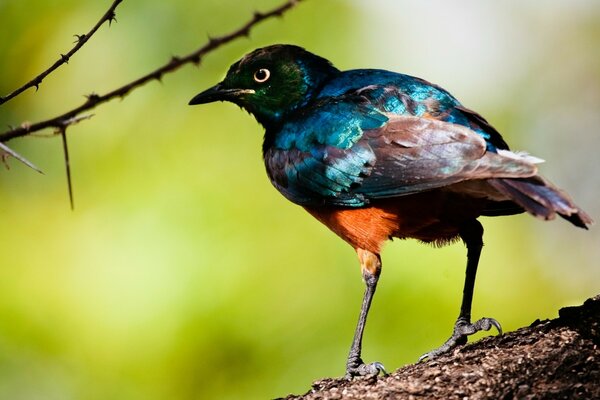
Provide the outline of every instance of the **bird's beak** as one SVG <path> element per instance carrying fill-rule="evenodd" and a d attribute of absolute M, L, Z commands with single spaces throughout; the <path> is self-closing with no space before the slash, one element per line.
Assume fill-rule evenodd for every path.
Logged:
<path fill-rule="evenodd" d="M 242 94 L 249 94 L 254 93 L 254 90 L 248 89 L 225 89 L 222 83 L 220 83 L 198 94 L 190 100 L 189 105 L 203 104 L 218 101 L 232 101 Z"/>

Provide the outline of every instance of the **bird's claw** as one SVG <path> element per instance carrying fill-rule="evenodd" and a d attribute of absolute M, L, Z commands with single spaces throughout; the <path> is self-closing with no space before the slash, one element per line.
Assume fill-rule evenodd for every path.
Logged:
<path fill-rule="evenodd" d="M 422 355 L 418 360 L 420 362 L 426 359 L 432 359 L 449 351 L 458 346 L 466 344 L 468 336 L 480 331 L 488 331 L 493 327 L 495 327 L 501 336 L 503 332 L 501 326 L 498 321 L 492 318 L 482 318 L 473 323 L 461 318 L 459 318 L 455 324 L 453 332 L 451 337 L 439 347 L 429 352 Z"/>
<path fill-rule="evenodd" d="M 382 363 L 376 362 L 366 364 L 360 360 L 359 363 L 352 365 L 348 365 L 347 368 L 345 378 L 350 379 L 356 376 L 378 376 L 381 372 L 384 376 L 388 374 L 385 369 Z"/>

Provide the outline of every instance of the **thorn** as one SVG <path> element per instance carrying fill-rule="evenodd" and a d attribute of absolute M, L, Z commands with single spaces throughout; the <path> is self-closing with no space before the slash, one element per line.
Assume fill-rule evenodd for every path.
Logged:
<path fill-rule="evenodd" d="M 76 38 L 76 41 L 73 43 L 78 43 L 83 41 L 86 37 L 86 34 L 80 34 L 82 35 L 74 34 L 76 35 L 72 35 Z"/>
<path fill-rule="evenodd" d="M 63 62 L 68 64 L 69 58 L 67 55 L 61 54 L 60 53 L 61 59 Z"/>
<path fill-rule="evenodd" d="M 201 60 L 200 56 L 196 56 L 191 60 L 193 64 L 197 67 L 200 65 Z"/>
<path fill-rule="evenodd" d="M 112 11 L 108 14 L 107 19 L 109 23 L 109 26 L 111 26 L 112 22 L 117 22 L 116 17 L 116 15 L 114 11 Z"/>
<path fill-rule="evenodd" d="M 90 119 L 96 114 L 86 114 L 78 116 L 77 116 L 64 120 L 60 122 L 59 131 L 58 133 L 60 133 L 60 129 L 64 129 L 68 126 L 76 124 L 84 120 Z"/>
<path fill-rule="evenodd" d="M 264 14 L 258 11 L 255 11 L 253 15 L 253 17 L 256 21 L 257 20 L 264 18 Z"/>
<path fill-rule="evenodd" d="M 34 85 L 36 92 L 39 90 L 39 83 L 35 83 Z"/>
<path fill-rule="evenodd" d="M 172 56 L 171 59 L 170 63 L 173 64 L 177 64 L 181 62 L 181 58 L 177 56 Z"/>
<path fill-rule="evenodd" d="M 98 101 L 99 97 L 99 95 L 93 92 L 88 95 L 85 95 L 85 96 L 87 99 L 88 103 L 93 102 L 91 103 Z"/>
<path fill-rule="evenodd" d="M 0 142 L 0 152 L 3 152 L 2 156 L 4 160 L 4 158 L 7 154 L 20 161 L 32 169 L 42 174 L 44 173 L 37 167 L 32 163 L 16 152 L 4 144 L 5 143 Z"/>
<path fill-rule="evenodd" d="M 71 176 L 71 173 L 68 148 L 67 142 L 66 129 L 64 127 L 60 129 L 60 133 L 62 138 L 64 157 L 65 164 L 68 189 L 69 198 L 71 210 L 74 210 L 73 191 Z"/>
<path fill-rule="evenodd" d="M 213 37 L 209 34 L 207 34 L 207 47 L 212 48 L 216 47 L 219 43 L 219 40 Z"/>

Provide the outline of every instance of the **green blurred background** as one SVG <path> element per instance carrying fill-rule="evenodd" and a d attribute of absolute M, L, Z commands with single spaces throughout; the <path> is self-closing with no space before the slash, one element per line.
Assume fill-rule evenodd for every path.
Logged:
<path fill-rule="evenodd" d="M 193 95 L 220 80 L 231 63 L 255 47 L 281 42 L 298 44 L 333 61 L 341 69 L 377 67 L 418 75 L 449 89 L 466 105 L 484 114 L 503 134 L 514 149 L 525 149 L 547 161 L 541 172 L 567 191 L 594 217 L 599 219 L 600 35 L 600 3 L 596 1 L 450 1 L 311 1 L 305 1 L 282 19 L 269 20 L 255 29 L 249 39 L 241 39 L 206 57 L 200 68 L 190 66 L 95 110 L 93 118 L 69 129 L 76 211 L 69 211 L 60 138 L 24 138 L 8 143 L 44 170 L 41 176 L 11 159 L 11 170 L 0 168 L 0 399 L 207 399 L 269 398 L 306 391 L 314 379 L 342 375 L 363 291 L 357 260 L 352 249 L 297 207 L 286 201 L 269 185 L 261 159 L 262 130 L 252 118 L 229 103 L 190 108 L 186 104 Z M 187 53 L 205 43 L 206 35 L 226 34 L 248 19 L 253 10 L 274 7 L 279 1 L 125 1 L 117 10 L 117 23 L 103 27 L 73 59 L 44 81 L 37 93 L 30 90 L 0 108 L 0 126 L 40 120 L 78 106 L 90 92 L 105 93 L 157 67 L 172 56 Z M 474 317 L 494 316 L 509 332 L 538 318 L 554 318 L 559 307 L 576 304 L 600 292 L 600 237 L 597 226 L 587 233 L 561 221 L 546 223 L 523 215 L 500 219 L 483 218 L 487 234 L 474 301 Z M 384 271 L 365 334 L 365 361 L 381 360 L 390 370 L 415 361 L 420 354 L 440 344 L 449 334 L 459 307 L 466 251 L 460 243 L 439 250 L 407 240 L 390 244 L 383 253 Z M 111 1 L 0 0 L 0 94 L 4 95 L 46 68 L 71 47 L 74 34 L 85 33 L 108 7 Z"/>

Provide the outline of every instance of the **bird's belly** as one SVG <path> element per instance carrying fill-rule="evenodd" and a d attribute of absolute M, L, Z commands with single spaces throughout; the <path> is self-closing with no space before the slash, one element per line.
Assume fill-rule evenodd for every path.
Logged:
<path fill-rule="evenodd" d="M 468 198 L 458 199 L 454 194 L 441 190 L 435 190 L 416 194 L 376 201 L 366 207 L 356 208 L 328 207 L 304 207 L 307 211 L 348 243 L 354 247 L 364 249 L 379 254 L 384 243 L 390 238 L 414 238 L 429 243 L 440 245 L 447 244 L 457 238 L 461 226 L 464 221 L 475 218 L 480 215 L 481 208 L 477 202 L 471 203 Z"/>

